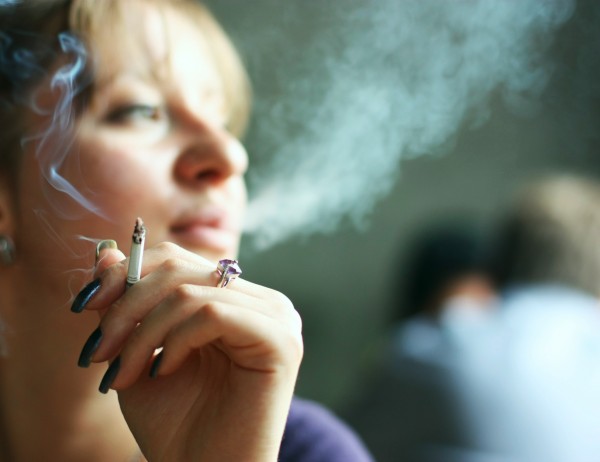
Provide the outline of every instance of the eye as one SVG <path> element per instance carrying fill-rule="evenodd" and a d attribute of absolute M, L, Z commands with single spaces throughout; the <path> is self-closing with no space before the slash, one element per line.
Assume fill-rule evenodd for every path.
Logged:
<path fill-rule="evenodd" d="M 106 118 L 107 121 L 112 124 L 121 124 L 145 122 L 160 122 L 166 118 L 166 111 L 162 106 L 158 105 L 136 104 L 138 103 L 120 106 L 110 112 Z"/>

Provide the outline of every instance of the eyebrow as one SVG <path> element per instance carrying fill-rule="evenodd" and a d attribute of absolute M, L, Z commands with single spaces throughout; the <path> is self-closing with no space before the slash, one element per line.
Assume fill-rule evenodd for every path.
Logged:
<path fill-rule="evenodd" d="M 94 87 L 95 91 L 100 91 L 115 85 L 124 78 L 128 80 L 139 81 L 154 85 L 164 83 L 158 76 L 150 72 L 131 71 L 131 68 L 126 70 L 109 74 L 94 80 Z"/>

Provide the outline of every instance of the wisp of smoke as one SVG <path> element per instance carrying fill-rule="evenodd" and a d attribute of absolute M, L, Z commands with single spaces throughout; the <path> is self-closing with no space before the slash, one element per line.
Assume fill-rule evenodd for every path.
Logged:
<path fill-rule="evenodd" d="M 558 27 L 570 18 L 576 5 L 574 0 L 521 0 L 517 1 L 473 0 L 450 1 L 440 0 L 383 0 L 375 3 L 341 2 L 321 7 L 324 26 L 315 20 L 315 31 L 302 48 L 301 58 L 291 53 L 281 54 L 282 90 L 279 95 L 256 102 L 262 118 L 256 125 L 256 138 L 275 152 L 274 159 L 250 178 L 251 199 L 246 230 L 261 249 L 294 235 L 333 231 L 346 218 L 361 226 L 375 203 L 389 192 L 394 183 L 401 160 L 434 152 L 451 140 L 461 126 L 467 123 L 473 126 L 484 122 L 488 114 L 488 102 L 494 93 L 501 93 L 510 109 L 529 113 L 548 80 L 553 67 L 544 55 Z M 290 69 L 297 73 L 292 79 Z"/>
<path fill-rule="evenodd" d="M 64 134 L 70 134 L 72 126 L 72 108 L 73 100 L 77 93 L 77 88 L 74 84 L 76 77 L 81 71 L 85 63 L 86 53 L 82 45 L 73 37 L 67 34 L 59 34 L 59 40 L 63 53 L 73 53 L 74 61 L 63 66 L 54 74 L 50 84 L 51 90 L 60 94 L 59 99 L 46 132 L 39 135 L 40 141 L 38 147 L 38 159 L 42 173 L 49 184 L 55 189 L 68 194 L 79 203 L 93 211 L 98 211 L 95 207 L 58 172 L 71 146 L 71 137 Z M 52 148 L 49 140 L 59 138 L 59 150 L 55 149 L 51 156 L 44 152 Z"/>
<path fill-rule="evenodd" d="M 61 168 L 69 155 L 73 155 L 71 149 L 73 140 L 72 131 L 74 127 L 74 101 L 85 84 L 82 78 L 87 58 L 86 49 L 78 39 L 69 33 L 59 33 L 58 38 L 62 54 L 67 58 L 65 63 L 53 74 L 49 84 L 49 90 L 57 99 L 56 103 L 51 109 L 46 109 L 35 101 L 35 95 L 30 105 L 38 114 L 48 116 L 48 125 L 40 132 L 28 138 L 22 139 L 23 144 L 33 141 L 37 142 L 36 153 L 42 175 L 46 181 L 45 185 L 48 201 L 58 215 L 65 219 L 74 219 L 78 216 L 88 211 L 102 217 L 107 218 L 99 207 L 90 200 L 91 191 L 87 191 L 87 195 L 78 189 L 60 173 Z M 64 193 L 81 207 L 72 208 L 72 202 L 51 199 L 57 191 Z"/>
<path fill-rule="evenodd" d="M 18 30 L 0 31 L 0 70 L 4 78 L 12 84 L 10 99 L 0 103 L 6 106 L 14 105 L 27 107 L 47 121 L 36 132 L 22 138 L 20 143 L 24 148 L 29 142 L 35 145 L 35 153 L 44 183 L 42 184 L 50 205 L 55 213 L 65 219 L 73 219 L 89 211 L 105 218 L 103 212 L 90 198 L 92 191 L 80 191 L 60 173 L 67 156 L 74 155 L 71 150 L 73 139 L 75 100 L 87 83 L 85 71 L 87 52 L 80 40 L 71 34 L 64 32 L 57 35 L 58 50 L 44 37 Z M 50 74 L 45 68 L 50 63 L 60 63 L 59 67 Z M 39 86 L 32 95 L 29 89 L 32 84 Z M 44 100 L 51 100 L 50 105 Z"/>

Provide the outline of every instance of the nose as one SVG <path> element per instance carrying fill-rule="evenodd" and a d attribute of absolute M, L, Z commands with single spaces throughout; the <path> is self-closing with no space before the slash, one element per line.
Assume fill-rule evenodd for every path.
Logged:
<path fill-rule="evenodd" d="M 196 189 L 211 185 L 222 183 L 232 177 L 240 177 L 246 172 L 248 165 L 248 156 L 246 150 L 238 140 L 221 127 L 203 123 L 187 127 L 182 147 L 174 168 L 174 174 L 178 182 L 188 187 Z"/>

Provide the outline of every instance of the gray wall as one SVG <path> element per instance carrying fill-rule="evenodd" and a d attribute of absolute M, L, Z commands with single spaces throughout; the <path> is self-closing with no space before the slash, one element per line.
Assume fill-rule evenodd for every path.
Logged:
<path fill-rule="evenodd" d="M 398 269 L 407 241 L 420 226 L 436 217 L 453 215 L 466 216 L 484 226 L 491 225 L 505 202 L 519 185 L 540 174 L 557 171 L 581 172 L 593 176 L 600 175 L 600 110 L 599 71 L 600 49 L 598 8 L 593 0 L 579 2 L 565 24 L 557 25 L 543 57 L 550 63 L 549 80 L 526 113 L 508 109 L 501 91 L 493 88 L 485 105 L 488 116 L 476 127 L 466 119 L 457 132 L 422 155 L 411 158 L 404 156 L 393 174 L 394 185 L 389 194 L 377 201 L 361 227 L 353 226 L 350 219 L 342 219 L 337 231 L 290 238 L 258 253 L 247 243 L 241 257 L 247 278 L 275 288 L 288 295 L 303 316 L 306 351 L 297 390 L 299 394 L 321 401 L 342 410 L 365 383 L 367 372 L 377 355 L 387 331 L 386 318 L 392 309 Z M 244 56 L 254 85 L 257 108 L 246 142 L 257 170 L 268 162 L 269 151 L 277 151 L 277 146 L 260 121 L 274 101 L 285 100 L 293 108 L 295 95 L 291 82 L 311 75 L 315 49 L 322 40 L 322 57 L 337 50 L 336 36 L 325 33 L 361 8 L 392 8 L 397 18 L 410 13 L 410 1 L 377 2 L 296 0 L 210 0 L 208 4 L 233 37 Z M 283 136 L 299 137 L 306 128 L 299 119 L 291 125 L 276 127 Z M 368 52 L 377 55 L 377 48 Z"/>

